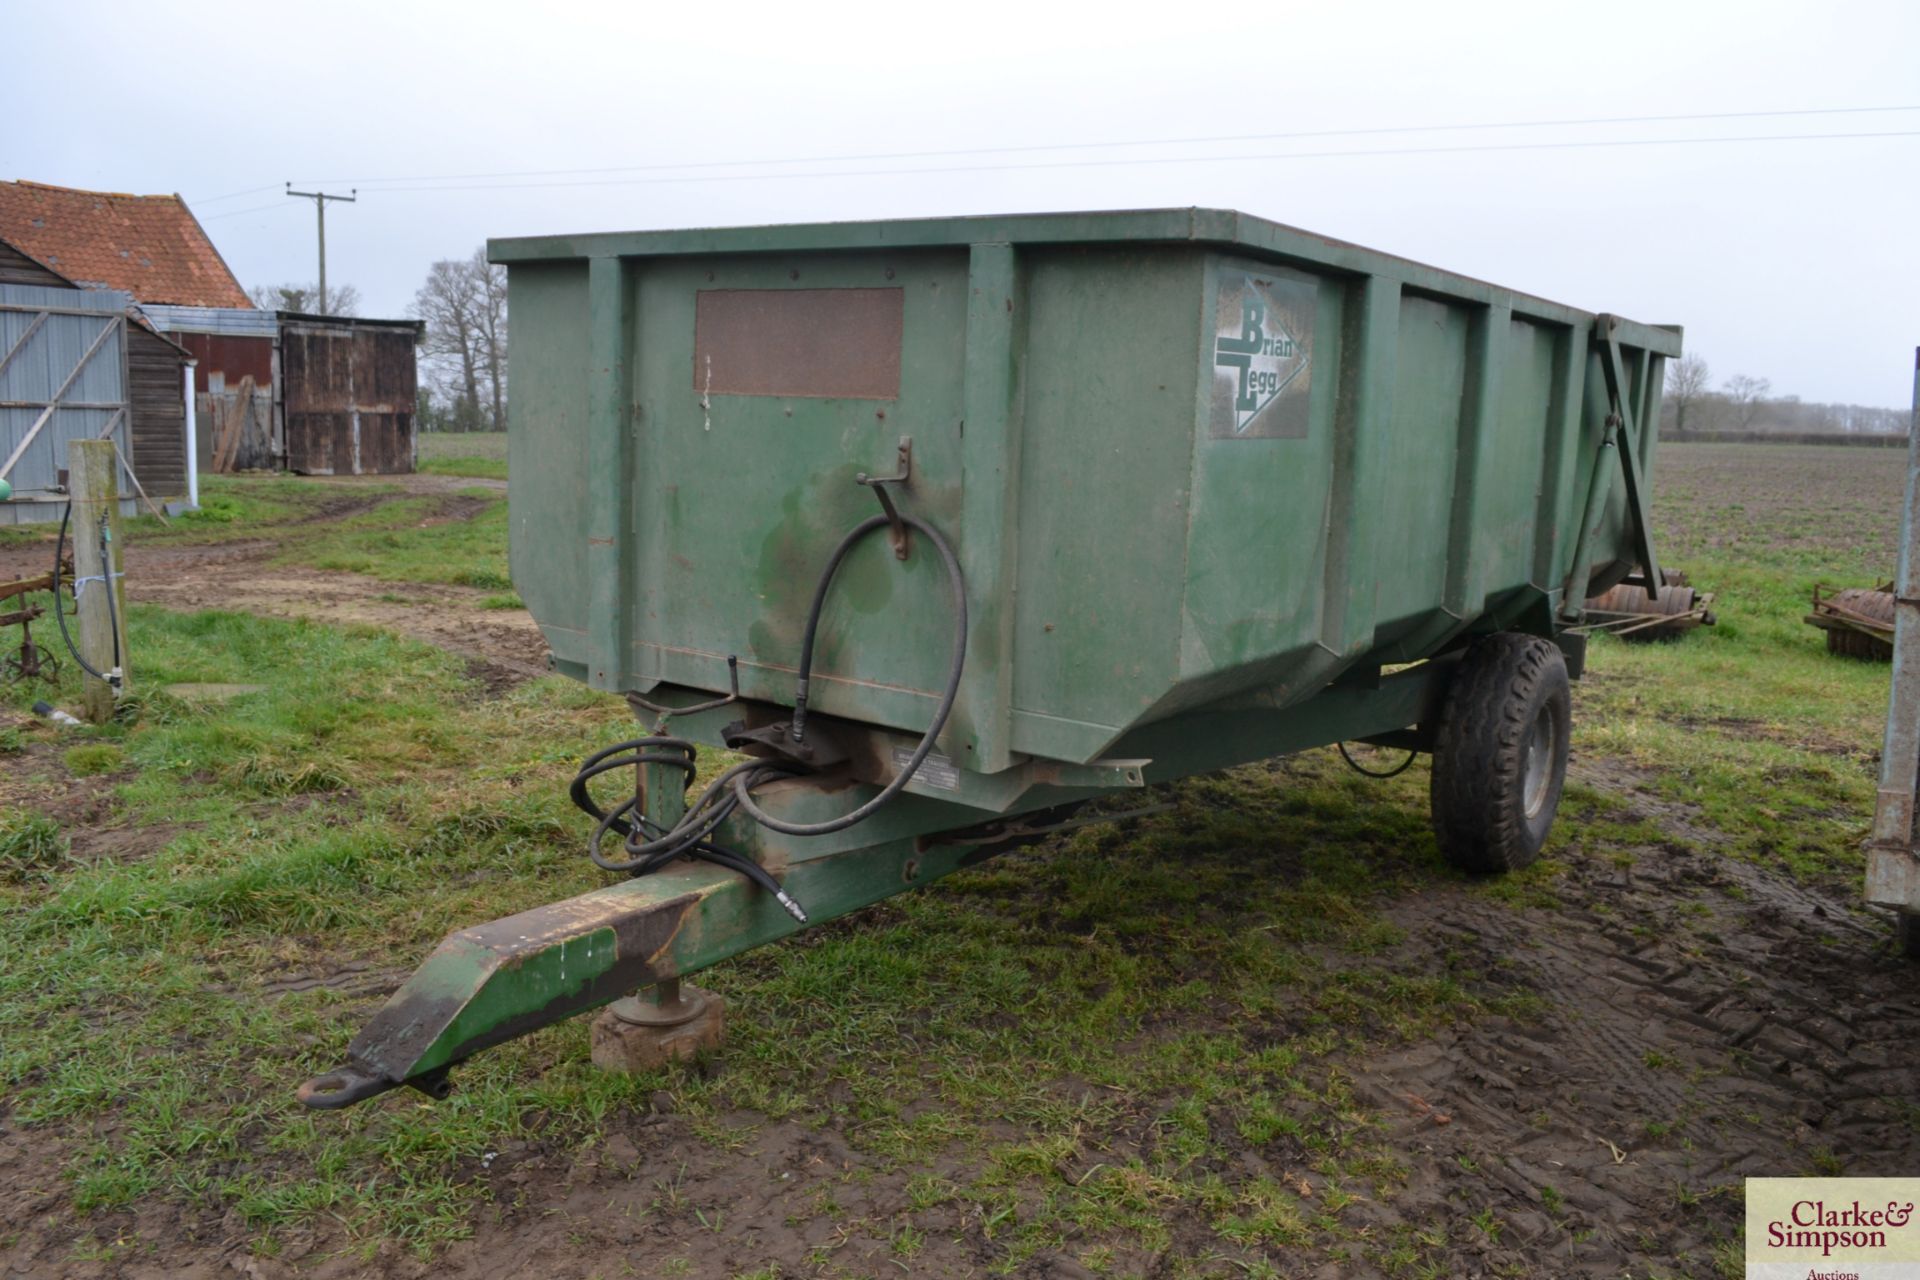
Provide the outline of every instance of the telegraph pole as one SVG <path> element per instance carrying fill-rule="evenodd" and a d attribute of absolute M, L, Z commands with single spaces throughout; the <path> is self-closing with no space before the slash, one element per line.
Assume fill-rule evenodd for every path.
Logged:
<path fill-rule="evenodd" d="M 318 270 L 319 310 L 325 313 L 328 303 L 328 294 L 326 286 L 325 220 L 325 205 L 327 201 L 357 202 L 357 188 L 351 189 L 351 194 L 347 196 L 317 192 L 301 192 L 292 190 L 288 181 L 286 194 L 292 197 L 309 198 L 315 201 L 318 220 Z"/>

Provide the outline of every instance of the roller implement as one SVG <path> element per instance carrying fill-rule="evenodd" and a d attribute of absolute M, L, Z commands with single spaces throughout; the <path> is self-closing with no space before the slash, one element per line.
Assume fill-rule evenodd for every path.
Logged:
<path fill-rule="evenodd" d="M 1715 595 L 1693 588 L 1684 572 L 1667 567 L 1658 593 L 1650 597 L 1644 589 L 1625 582 L 1586 600 L 1579 630 L 1587 635 L 1602 631 L 1624 640 L 1639 641 L 1674 638 L 1700 626 L 1715 626 L 1717 619 L 1711 608 Z"/>
<path fill-rule="evenodd" d="M 1832 589 L 1816 583 L 1812 595 L 1812 611 L 1802 619 L 1808 624 L 1825 631 L 1827 651 L 1837 655 L 1885 662 L 1892 659 L 1896 625 L 1896 595 L 1892 581 L 1873 589 L 1857 588 Z"/>
<path fill-rule="evenodd" d="M 1357 742 L 1433 754 L 1432 801 L 1440 850 L 1463 870 L 1495 873 L 1535 859 L 1554 817 L 1566 766 L 1583 602 L 1623 583 L 1654 598 L 1663 579 L 1648 533 L 1648 488 L 1665 362 L 1681 352 L 1680 331 L 1589 313 L 1233 212 L 1177 210 L 563 236 L 493 241 L 512 305 L 510 495 L 513 581 L 549 640 L 554 670 L 629 700 L 640 728 L 585 761 L 573 787 L 583 849 L 610 877 L 594 892 L 450 935 L 348 1046 L 344 1064 L 301 1088 L 308 1106 L 341 1107 L 403 1084 L 442 1095 L 450 1068 L 486 1047 L 619 1000 L 630 1028 L 694 1018 L 679 981 L 713 964 L 1070 826 L 1151 810 L 1154 784 L 1311 747 Z M 699 752 L 732 752 L 707 785 L 691 787 Z"/>

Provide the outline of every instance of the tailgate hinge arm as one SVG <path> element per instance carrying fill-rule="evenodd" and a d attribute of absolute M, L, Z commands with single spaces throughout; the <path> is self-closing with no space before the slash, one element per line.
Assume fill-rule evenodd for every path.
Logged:
<path fill-rule="evenodd" d="M 1574 550 L 1573 561 L 1561 605 L 1562 618 L 1577 618 L 1583 609 L 1590 577 L 1590 540 L 1612 486 L 1605 453 L 1617 448 L 1625 485 L 1632 547 L 1645 577 L 1627 581 L 1644 587 L 1649 600 L 1656 600 L 1663 580 L 1652 544 L 1648 496 L 1639 459 L 1639 428 L 1632 406 L 1625 366 L 1616 335 L 1617 317 L 1603 314 L 1596 316 L 1593 340 L 1599 351 L 1609 410 Z"/>

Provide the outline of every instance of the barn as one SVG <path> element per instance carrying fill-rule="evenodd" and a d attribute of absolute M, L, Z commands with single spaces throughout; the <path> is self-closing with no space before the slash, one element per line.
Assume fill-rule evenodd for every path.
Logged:
<path fill-rule="evenodd" d="M 191 355 L 146 322 L 123 291 L 86 289 L 0 238 L 0 473 L 19 494 L 0 514 L 0 524 L 46 521 L 59 515 L 67 442 L 77 438 L 112 438 L 119 447 L 123 470 L 121 488 L 155 506 L 170 500 L 197 501 L 196 473 L 191 464 Z"/>
<path fill-rule="evenodd" d="M 198 406 L 185 381 L 196 360 L 190 345 L 144 311 L 150 303 L 252 310 L 244 291 L 184 202 L 176 195 L 135 196 L 20 181 L 0 183 L 0 282 L 23 287 L 114 291 L 132 302 L 122 362 L 131 447 L 125 451 L 139 486 L 155 499 L 195 498 L 197 473 L 190 443 Z"/>
<path fill-rule="evenodd" d="M 20 272 L 38 271 L 72 287 L 119 290 L 133 298 L 141 325 L 129 338 L 134 399 L 144 402 L 140 387 L 159 384 L 162 345 L 176 357 L 171 396 L 180 406 L 166 422 L 159 402 L 134 415 L 135 444 L 146 435 L 147 461 L 167 486 L 191 485 L 197 473 L 281 469 L 313 474 L 393 474 L 413 471 L 419 322 L 281 313 L 256 308 L 181 197 L 120 195 L 23 182 L 0 182 L 0 240 L 12 255 L 0 257 L 0 279 L 12 260 Z M 192 392 L 183 394 L 178 359 L 192 362 Z M 184 425 L 193 420 L 191 464 Z"/>

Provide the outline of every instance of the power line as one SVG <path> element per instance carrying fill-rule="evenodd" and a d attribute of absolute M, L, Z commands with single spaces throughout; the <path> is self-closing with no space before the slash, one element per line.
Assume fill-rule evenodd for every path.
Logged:
<path fill-rule="evenodd" d="M 1920 105 L 1899 105 L 1507 121 L 1462 124 L 1420 125 L 1049 144 L 751 159 L 747 160 L 664 163 L 612 167 L 354 178 L 325 178 L 318 182 L 353 183 L 386 183 L 431 182 L 733 168 L 777 164 L 849 163 L 906 159 L 934 159 L 1065 150 L 1088 150 L 1286 140 L 1488 130 L 1575 127 L 1637 123 L 1661 123 L 1920 111 Z"/>
<path fill-rule="evenodd" d="M 1877 132 L 1725 136 L 1661 139 L 1629 139 L 1371 149 L 1170 157 L 1131 157 L 1056 161 L 1033 164 L 995 164 L 766 173 L 708 174 L 572 181 L 380 187 L 381 193 L 454 192 L 501 190 L 527 190 L 744 181 L 777 181 L 859 177 L 881 177 L 993 172 L 1045 171 L 1106 167 L 1195 164 L 1582 149 L 1920 137 L 1920 130 Z"/>
<path fill-rule="evenodd" d="M 236 210 L 224 211 L 198 218 L 202 222 L 218 220 L 264 210 L 292 208 L 284 203 L 277 202 L 273 204 L 256 206 Z M 279 186 L 273 186 L 265 189 L 279 190 Z"/>
<path fill-rule="evenodd" d="M 278 184 L 269 184 L 264 186 L 250 188 L 210 198 L 193 200 L 188 203 L 202 206 L 248 195 L 258 194 L 267 191 L 280 189 Z"/>

